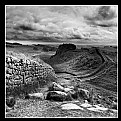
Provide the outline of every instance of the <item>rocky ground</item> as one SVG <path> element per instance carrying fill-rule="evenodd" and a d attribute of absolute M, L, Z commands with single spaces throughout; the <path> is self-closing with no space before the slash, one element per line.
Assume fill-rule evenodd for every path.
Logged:
<path fill-rule="evenodd" d="M 21 94 L 20 89 L 20 95 L 15 97 L 15 103 L 13 107 L 6 106 L 6 117 L 82 117 L 117 117 L 118 110 L 117 107 L 117 70 L 116 61 L 117 55 L 115 49 L 110 47 L 105 49 L 104 47 L 101 51 L 94 48 L 92 49 L 80 49 L 84 51 L 75 50 L 76 48 L 72 46 L 66 49 L 61 53 L 61 49 L 58 48 L 55 55 L 50 58 L 50 54 L 44 58 L 43 58 L 43 54 L 39 53 L 40 49 L 39 50 L 31 49 L 34 47 L 24 47 L 30 51 L 23 51 L 23 46 L 18 49 L 18 44 L 17 46 L 7 47 L 7 54 L 10 55 L 12 54 L 12 60 L 15 60 L 12 66 L 10 62 L 7 67 L 6 77 L 9 81 L 8 80 L 5 87 L 11 87 L 10 80 L 8 77 L 12 77 L 12 91 L 14 88 L 14 84 L 17 89 L 21 83 L 17 85 L 15 83 L 15 79 L 18 72 L 14 73 L 7 73 L 11 71 L 8 67 L 12 67 L 12 70 L 16 70 L 14 67 L 19 60 L 20 62 L 20 58 L 24 59 L 20 55 L 18 60 L 14 59 L 19 55 L 16 53 L 22 53 L 26 57 L 30 57 L 35 61 L 35 65 L 37 64 L 38 71 L 43 70 L 39 75 L 42 78 L 31 80 L 29 82 L 37 82 L 37 86 L 34 85 L 32 89 Z M 26 61 L 24 64 L 30 72 L 29 74 L 32 75 L 32 78 L 36 77 L 36 71 L 32 70 L 28 67 Z M 44 83 L 42 86 L 42 80 L 49 81 L 41 76 L 47 77 L 45 76 L 51 73 L 51 78 L 50 83 Z M 13 96 L 15 95 L 11 95 L 10 90 L 6 90 L 6 95 L 8 99 L 8 103 L 10 102 L 9 95 Z M 22 79 L 22 83 L 28 85 L 28 81 Z M 94 63 L 94 59 L 97 65 L 93 67 Z M 20 69 L 20 76 L 23 69 Z M 17 82 L 21 82 L 19 78 Z M 42 72 L 47 72 L 46 75 Z M 38 67 L 42 66 L 44 69 Z M 44 53 L 47 55 L 48 52 Z M 44 61 L 41 60 L 42 57 Z M 25 87 L 23 85 L 23 90 Z M 52 53 L 55 53 L 53 50 Z M 34 58 L 31 56 L 34 55 Z M 39 59 L 35 59 L 39 57 Z M 31 61 L 31 65 L 33 65 Z M 84 64 L 81 62 L 85 62 Z M 89 65 L 89 63 L 93 65 Z M 85 56 L 90 55 L 87 57 Z M 47 65 L 50 64 L 51 66 Z M 26 78 L 26 73 L 25 76 Z"/>

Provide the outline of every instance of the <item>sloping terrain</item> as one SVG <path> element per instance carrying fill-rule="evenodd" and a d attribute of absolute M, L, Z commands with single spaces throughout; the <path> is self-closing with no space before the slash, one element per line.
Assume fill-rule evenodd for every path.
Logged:
<path fill-rule="evenodd" d="M 12 95 L 16 95 L 16 103 L 13 110 L 6 112 L 6 117 L 117 117 L 117 51 L 116 47 L 107 47 L 101 46 L 103 47 L 81 46 L 76 46 L 72 44 L 65 44 L 59 46 L 56 52 L 49 50 L 46 52 L 43 51 L 40 46 L 26 46 L 21 45 L 17 45 L 6 47 L 7 51 L 6 52 L 6 58 L 8 58 L 6 65 L 6 80 L 7 96 Z M 79 89 L 85 90 L 90 92 L 93 97 L 93 105 L 89 101 L 88 104 L 84 103 L 81 98 L 70 101 L 54 101 L 43 99 L 45 100 L 39 99 L 26 99 L 22 96 L 18 96 L 19 94 L 24 93 L 33 93 L 38 92 L 36 93 L 46 94 L 49 86 L 50 86 L 52 81 L 56 82 L 60 85 L 67 89 L 71 90 L 70 86 Z M 63 109 L 62 107 L 67 104 L 69 106 L 70 104 L 74 104 L 80 107 L 79 109 Z M 81 105 L 90 105 L 92 107 L 84 107 Z M 31 78 L 27 80 L 27 77 Z M 93 88 L 93 94 L 91 91 Z M 100 108 L 96 108 L 97 105 Z M 63 91 L 59 92 L 64 93 Z M 37 49 L 33 48 L 37 47 Z M 22 58 L 22 63 L 21 61 Z M 64 92 L 67 93 L 69 92 Z"/>
<path fill-rule="evenodd" d="M 48 62 L 54 69 L 57 74 L 62 74 L 64 77 L 64 74 L 69 74 L 74 77 L 76 77 L 82 80 L 83 81 L 88 81 L 88 82 L 97 86 L 102 87 L 106 89 L 113 90 L 115 93 L 117 89 L 117 58 L 117 52 L 115 48 L 111 47 L 92 47 L 82 48 L 84 47 L 80 48 L 82 49 L 66 50 L 59 54 L 56 53 L 55 55 L 51 56 L 51 57 L 48 61 Z M 58 50 L 58 51 L 62 51 L 59 47 Z"/>

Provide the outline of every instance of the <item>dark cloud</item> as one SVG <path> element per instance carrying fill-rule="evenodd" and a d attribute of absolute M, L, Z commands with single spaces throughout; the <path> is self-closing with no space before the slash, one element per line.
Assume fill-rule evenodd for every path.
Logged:
<path fill-rule="evenodd" d="M 85 16 L 85 18 L 89 21 L 87 22 L 94 25 L 98 25 L 103 27 L 107 27 L 116 26 L 117 24 L 117 8 L 112 6 L 100 6 L 102 7 L 98 7 L 95 14 L 94 15 L 90 17 L 91 16 Z"/>
<path fill-rule="evenodd" d="M 100 28 L 100 30 L 90 25 L 93 25 L 105 27 L 109 27 L 113 26 L 117 24 L 117 14 L 116 12 L 117 8 L 112 6 L 111 7 L 105 6 L 55 6 L 7 6 L 6 9 L 6 29 L 10 30 L 6 32 L 8 39 L 10 36 L 10 40 L 12 37 L 16 38 L 21 39 L 19 38 L 24 39 L 22 38 L 28 39 L 32 38 L 33 39 L 37 39 L 45 37 L 66 38 L 74 38 L 78 39 L 83 38 L 90 38 L 103 37 L 109 34 L 109 38 L 113 36 L 113 33 L 111 33 Z M 104 35 L 103 36 L 99 33 L 103 33 Z M 94 34 L 96 35 L 92 34 L 92 30 Z M 14 32 L 12 31 L 15 30 Z M 15 34 L 13 35 L 10 34 Z"/>

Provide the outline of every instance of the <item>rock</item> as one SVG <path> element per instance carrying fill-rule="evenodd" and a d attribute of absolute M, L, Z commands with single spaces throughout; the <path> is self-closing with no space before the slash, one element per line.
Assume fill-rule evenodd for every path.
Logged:
<path fill-rule="evenodd" d="M 68 95 L 64 92 L 60 91 L 51 91 L 61 95 L 67 96 Z"/>
<path fill-rule="evenodd" d="M 12 96 L 10 96 L 6 98 L 6 105 L 10 108 L 14 107 L 14 106 L 16 102 L 15 98 Z"/>
<path fill-rule="evenodd" d="M 89 97 L 89 91 L 85 89 L 79 89 L 79 92 L 80 96 L 84 97 L 86 99 L 90 98 Z"/>
<path fill-rule="evenodd" d="M 117 110 L 117 104 L 115 102 L 113 105 L 112 103 L 111 109 L 113 109 Z"/>
<path fill-rule="evenodd" d="M 93 107 L 87 108 L 89 110 L 99 112 L 103 111 L 107 111 L 109 109 L 107 108 L 106 108 L 99 104 L 100 105 L 93 105 Z"/>
<path fill-rule="evenodd" d="M 65 93 L 66 92 L 69 92 L 73 90 L 74 89 L 68 88 L 64 88 Z"/>
<path fill-rule="evenodd" d="M 46 100 L 60 101 L 69 101 L 70 100 L 71 102 L 72 99 L 70 95 L 67 95 L 67 93 L 59 91 L 50 91 L 47 93 Z"/>
<path fill-rule="evenodd" d="M 88 109 L 88 110 L 97 112 L 101 112 L 98 108 L 92 107 L 86 109 Z"/>
<path fill-rule="evenodd" d="M 43 93 L 34 93 L 33 94 L 29 94 L 27 95 L 31 98 L 29 99 L 39 99 L 44 100 L 44 96 Z"/>
<path fill-rule="evenodd" d="M 70 50 L 75 50 L 76 49 L 76 45 L 72 44 L 62 44 L 61 46 L 60 44 L 56 52 L 56 55 L 63 53 Z"/>
<path fill-rule="evenodd" d="M 48 87 L 49 89 L 49 91 L 64 91 L 64 87 L 63 87 L 55 82 L 51 82 L 53 83 Z"/>
<path fill-rule="evenodd" d="M 49 91 L 61 91 L 68 92 L 72 90 L 73 90 L 71 86 L 71 88 L 65 88 L 59 84 L 55 83 L 57 82 L 52 82 L 52 84 L 48 87 L 49 89 Z"/>
<path fill-rule="evenodd" d="M 88 107 L 92 107 L 92 105 L 88 103 L 85 103 L 81 104 L 81 106 L 87 108 Z"/>
<path fill-rule="evenodd" d="M 89 91 L 84 89 L 78 89 L 76 90 L 71 90 L 70 92 L 73 99 L 81 99 L 85 100 L 89 99 Z"/>
<path fill-rule="evenodd" d="M 14 107 L 10 107 L 6 106 L 6 112 L 8 112 L 14 110 Z"/>
<path fill-rule="evenodd" d="M 79 89 L 78 91 L 80 98 L 89 99 L 89 91 L 85 89 Z"/>
<path fill-rule="evenodd" d="M 74 86 L 71 86 L 67 85 L 67 88 L 74 89 Z"/>
<path fill-rule="evenodd" d="M 117 113 L 117 110 L 113 109 L 108 109 L 111 111 L 115 113 Z"/>
<path fill-rule="evenodd" d="M 64 110 L 77 109 L 84 110 L 84 109 L 75 104 L 71 103 L 67 103 L 69 104 L 65 104 L 61 105 L 61 108 Z"/>
<path fill-rule="evenodd" d="M 73 90 L 71 92 L 70 90 L 71 97 L 76 100 L 77 98 L 78 100 L 78 92 L 77 92 Z"/>
<path fill-rule="evenodd" d="M 30 98 L 29 94 L 28 94 L 24 96 L 24 99 L 30 99 Z"/>
<path fill-rule="evenodd" d="M 98 105 L 92 105 L 94 106 L 98 109 L 102 111 L 107 111 L 108 109 L 109 108 L 101 107 Z"/>

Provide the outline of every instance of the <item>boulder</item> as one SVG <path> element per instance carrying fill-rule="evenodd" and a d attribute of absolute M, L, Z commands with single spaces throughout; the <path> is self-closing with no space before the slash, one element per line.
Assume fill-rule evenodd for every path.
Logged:
<path fill-rule="evenodd" d="M 10 96 L 6 98 L 6 104 L 9 108 L 13 108 L 16 102 L 15 98 L 12 96 Z"/>
<path fill-rule="evenodd" d="M 45 99 L 47 100 L 58 101 L 71 101 L 72 99 L 70 95 L 64 92 L 60 91 L 49 91 L 47 94 Z"/>
<path fill-rule="evenodd" d="M 92 107 L 92 105 L 87 102 L 86 102 L 82 104 L 81 105 L 81 106 L 87 108 L 88 107 Z"/>
<path fill-rule="evenodd" d="M 79 99 L 88 100 L 89 98 L 89 91 L 84 89 L 80 89 L 80 88 L 76 90 L 70 90 L 70 93 L 73 99 Z"/>
<path fill-rule="evenodd" d="M 44 100 L 44 96 L 43 93 L 35 93 L 31 94 L 28 94 L 29 98 L 32 99 L 39 99 Z"/>
<path fill-rule="evenodd" d="M 93 107 L 90 107 L 86 109 L 92 111 L 96 112 L 100 112 L 102 111 L 97 108 Z"/>
<path fill-rule="evenodd" d="M 75 104 L 71 103 L 69 103 L 61 105 L 61 108 L 64 110 L 77 109 L 84 110 L 84 109 Z"/>
<path fill-rule="evenodd" d="M 72 98 L 76 100 L 77 98 L 78 100 L 78 92 L 77 92 L 73 90 L 69 92 Z"/>
<path fill-rule="evenodd" d="M 87 110 L 98 112 L 107 111 L 109 109 L 107 108 L 106 108 L 100 105 L 93 105 L 93 107 L 86 108 L 89 109 Z"/>
<path fill-rule="evenodd" d="M 66 92 L 69 92 L 73 90 L 74 89 L 68 88 L 64 88 L 65 93 Z"/>
<path fill-rule="evenodd" d="M 49 85 L 48 89 L 49 87 L 49 91 L 61 91 L 68 92 L 73 90 L 73 88 L 72 87 L 68 88 L 65 88 L 59 84 L 55 83 L 57 82 L 53 82 L 51 83 L 53 84 Z"/>
<path fill-rule="evenodd" d="M 52 82 L 52 84 L 50 84 L 48 88 L 49 88 L 49 91 L 64 91 L 64 87 L 63 87 L 55 82 Z"/>
<path fill-rule="evenodd" d="M 111 107 L 111 109 L 113 109 L 117 110 L 117 104 L 115 103 L 113 103 Z"/>
<path fill-rule="evenodd" d="M 109 109 L 107 108 L 106 108 L 101 105 L 92 105 L 97 108 L 95 109 L 98 109 L 102 111 L 107 111 Z"/>
<path fill-rule="evenodd" d="M 89 91 L 85 89 L 78 89 L 78 92 L 79 98 L 82 98 L 86 100 L 89 99 Z"/>

